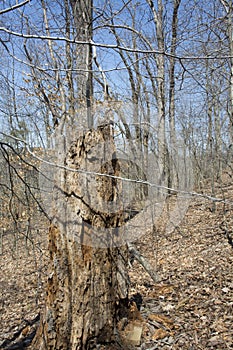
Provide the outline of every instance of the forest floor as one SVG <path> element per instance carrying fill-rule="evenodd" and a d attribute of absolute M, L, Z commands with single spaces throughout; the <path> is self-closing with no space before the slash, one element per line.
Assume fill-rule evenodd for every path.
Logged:
<path fill-rule="evenodd" d="M 142 301 L 140 312 L 143 327 L 141 343 L 136 349 L 180 349 L 184 350 L 211 349 L 233 349 L 233 249 L 228 241 L 227 235 L 232 233 L 233 227 L 233 187 L 232 180 L 229 176 L 217 190 L 216 197 L 224 197 L 229 203 L 216 202 L 214 209 L 213 202 L 201 197 L 193 197 L 189 204 L 185 217 L 176 229 L 169 233 L 165 232 L 166 209 L 158 222 L 154 232 L 146 232 L 135 244 L 140 253 L 150 262 L 158 276 L 158 282 L 154 283 L 142 266 L 136 260 L 130 269 L 131 289 L 131 295 L 141 295 Z M 0 349 L 24 349 L 31 341 L 38 323 L 38 315 L 43 303 L 43 284 L 46 278 L 46 240 L 45 229 L 39 227 L 31 233 L 32 242 L 23 235 L 15 236 L 6 230 L 1 237 L 0 254 Z M 210 193 L 210 189 L 206 186 L 205 193 Z M 175 200 L 173 195 L 169 207 Z"/>

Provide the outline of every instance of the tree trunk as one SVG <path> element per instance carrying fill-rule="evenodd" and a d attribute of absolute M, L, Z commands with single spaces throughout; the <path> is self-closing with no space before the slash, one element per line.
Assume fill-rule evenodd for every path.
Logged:
<path fill-rule="evenodd" d="M 177 143 L 175 121 L 175 104 L 176 106 L 175 97 L 175 71 L 176 59 L 175 59 L 177 43 L 178 16 L 179 7 L 182 0 L 174 0 L 172 22 L 172 33 L 171 48 L 170 50 L 171 56 L 169 59 L 170 63 L 169 84 L 169 122 L 170 144 L 170 153 L 168 156 L 168 163 L 169 161 L 168 170 L 168 187 L 173 188 L 177 188 L 178 186 L 177 171 L 176 173 L 175 161 L 177 158 Z"/>
<path fill-rule="evenodd" d="M 50 257 L 46 304 L 39 328 L 33 344 L 33 349 L 59 350 L 96 349 L 98 344 L 105 344 L 104 349 L 116 349 L 115 344 L 120 341 L 118 337 L 117 324 L 120 319 L 127 316 L 128 296 L 128 287 L 129 281 L 127 272 L 128 256 L 128 250 L 126 245 L 120 246 L 117 227 L 123 223 L 123 217 L 121 213 L 111 210 L 117 202 L 119 194 L 120 183 L 114 178 L 75 171 L 79 170 L 94 171 L 93 164 L 98 157 L 99 172 L 115 175 L 119 175 L 119 165 L 115 157 L 115 148 L 110 124 L 105 127 L 89 131 L 81 136 L 68 146 L 68 151 L 64 160 L 65 169 L 60 168 L 57 172 L 56 177 L 54 212 L 54 217 L 49 230 L 49 247 Z M 64 142 L 63 146 L 60 138 L 57 145 L 61 164 L 62 147 L 67 148 Z M 103 145 L 106 152 L 96 146 Z M 73 172 L 66 169 L 72 168 Z"/>
<path fill-rule="evenodd" d="M 78 86 L 78 101 L 81 108 L 86 106 L 86 116 L 87 120 L 88 128 L 92 128 L 93 126 L 92 99 L 93 99 L 93 84 L 92 61 L 92 47 L 91 43 L 92 37 L 92 24 L 93 20 L 92 16 L 93 8 L 93 0 L 70 0 L 71 5 L 73 13 L 77 40 L 84 43 L 77 45 L 76 60 L 77 67 L 79 71 L 77 82 Z"/>
<path fill-rule="evenodd" d="M 230 133 L 230 140 L 232 144 L 233 142 L 233 97 L 233 26 L 232 22 L 233 16 L 233 1 L 231 0 L 230 0 L 228 5 L 229 9 L 228 14 L 228 24 L 229 22 L 228 29 L 229 42 L 230 54 L 231 58 L 230 59 L 230 106 L 229 110 L 230 120 L 230 130 L 229 135 Z"/>
<path fill-rule="evenodd" d="M 157 68 L 157 79 L 156 77 L 157 85 L 157 94 L 156 92 L 157 100 L 157 110 L 158 126 L 157 124 L 158 132 L 158 153 L 161 160 L 161 165 L 163 169 L 163 175 L 167 180 L 168 168 L 169 167 L 168 160 L 167 143 L 166 139 L 165 122 L 166 117 L 165 108 L 165 56 L 161 53 L 165 52 L 164 29 L 164 6 L 162 0 L 157 0 L 157 6 L 154 5 L 154 1 L 150 0 L 147 0 L 152 12 L 156 31 L 157 49 L 161 54 L 155 55 L 155 60 Z"/>

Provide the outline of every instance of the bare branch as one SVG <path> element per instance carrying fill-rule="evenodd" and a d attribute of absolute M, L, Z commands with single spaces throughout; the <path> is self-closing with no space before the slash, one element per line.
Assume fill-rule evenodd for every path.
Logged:
<path fill-rule="evenodd" d="M 138 262 L 143 266 L 146 271 L 150 276 L 155 283 L 158 283 L 160 280 L 159 276 L 154 272 L 154 267 L 152 266 L 151 265 L 148 260 L 144 257 L 140 253 L 135 247 L 132 243 L 128 242 L 127 244 L 129 249 L 129 251 Z"/>
<path fill-rule="evenodd" d="M 36 159 L 43 163 L 47 164 L 55 168 L 59 168 L 73 172 L 99 176 L 115 179 L 127 182 L 135 183 L 145 185 L 156 188 L 162 191 L 169 191 L 175 194 L 179 194 L 187 196 L 204 198 L 213 202 L 218 202 L 222 203 L 233 204 L 232 200 L 227 200 L 220 198 L 214 197 L 206 194 L 200 193 L 193 191 L 187 191 L 156 184 L 151 182 L 140 179 L 134 179 L 117 176 L 99 172 L 91 171 L 80 169 L 76 169 L 65 166 L 61 164 L 56 164 L 53 162 L 48 161 L 38 156 L 30 150 L 29 143 L 24 140 L 5 133 L 0 131 L 0 134 L 21 142 L 24 143 L 25 147 L 29 153 Z"/>
<path fill-rule="evenodd" d="M 23 1 L 23 2 L 10 7 L 6 9 L 0 11 L 0 15 L 14 10 L 23 6 L 28 3 L 30 3 L 31 0 L 27 0 Z"/>
<path fill-rule="evenodd" d="M 230 7 L 229 3 L 225 0 L 220 0 L 220 2 L 223 6 L 226 12 L 227 14 L 228 12 Z"/>
<path fill-rule="evenodd" d="M 179 60 L 201 60 L 226 59 L 233 58 L 231 55 L 219 56 L 217 54 L 213 56 L 180 56 L 171 54 L 165 50 L 150 50 L 131 48 L 125 46 L 121 46 L 114 44 L 110 44 L 94 42 L 84 41 L 78 41 L 74 39 L 69 39 L 65 37 L 57 37 L 42 35 L 34 35 L 16 32 L 8 29 L 4 27 L 0 27 L 0 31 L 3 31 L 11 35 L 27 39 L 50 40 L 67 42 L 79 45 L 92 45 L 96 47 L 100 47 L 105 48 L 116 50 L 116 49 L 132 53 L 153 54 L 159 55 L 163 55 L 167 57 L 171 57 L 175 58 Z"/>

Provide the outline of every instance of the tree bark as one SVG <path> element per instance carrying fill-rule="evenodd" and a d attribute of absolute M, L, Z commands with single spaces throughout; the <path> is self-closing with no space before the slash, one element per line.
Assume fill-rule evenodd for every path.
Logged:
<path fill-rule="evenodd" d="M 74 18 L 75 27 L 77 38 L 77 40 L 81 41 L 84 43 L 77 46 L 77 52 L 76 54 L 77 60 L 76 64 L 79 71 L 77 82 L 78 86 L 78 100 L 81 107 L 86 107 L 88 129 L 93 127 L 93 115 L 91 110 L 92 106 L 93 92 L 93 84 L 92 61 L 92 47 L 91 43 L 92 37 L 92 24 L 93 20 L 92 16 L 93 10 L 93 0 L 70 0 L 71 5 Z"/>
<path fill-rule="evenodd" d="M 46 303 L 38 331 L 33 344 L 33 349 L 59 350 L 96 349 L 98 344 L 104 344 L 106 349 L 114 349 L 115 343 L 120 341 L 117 329 L 117 324 L 120 319 L 127 316 L 129 278 L 127 273 L 128 255 L 127 245 L 122 246 L 118 245 L 117 227 L 123 223 L 123 214 L 99 209 L 106 204 L 112 206 L 118 199 L 120 185 L 114 178 L 74 171 L 92 169 L 93 160 L 102 155 L 102 159 L 98 159 L 102 172 L 107 174 L 118 175 L 119 167 L 115 158 L 115 148 L 110 125 L 105 127 L 89 131 L 79 137 L 68 148 L 64 162 L 66 169 L 59 168 L 56 177 L 54 215 L 49 231 L 49 245 L 50 259 Z M 107 151 L 103 154 L 96 145 L 106 145 Z M 63 147 L 59 139 L 58 152 Z M 95 185 L 97 189 L 92 197 Z M 74 169 L 69 172 L 66 167 Z M 111 232 L 108 228 L 113 228 Z"/>

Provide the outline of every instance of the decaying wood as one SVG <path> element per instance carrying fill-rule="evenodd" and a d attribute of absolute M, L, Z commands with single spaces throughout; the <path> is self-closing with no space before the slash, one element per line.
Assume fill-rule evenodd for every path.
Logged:
<path fill-rule="evenodd" d="M 117 228 L 124 220 L 123 215 L 116 212 L 108 212 L 103 206 L 107 203 L 116 203 L 120 184 L 114 179 L 102 176 L 93 178 L 77 172 L 70 172 L 60 169 L 56 178 L 54 217 L 49 230 L 49 244 L 50 258 L 46 305 L 32 349 L 69 350 L 86 349 L 96 349 L 97 344 L 103 344 L 111 349 L 117 338 L 117 322 L 122 318 L 127 316 L 129 278 L 127 273 L 128 257 L 128 245 L 117 246 L 118 234 Z M 96 157 L 103 156 L 98 162 L 101 171 L 117 175 L 119 170 L 117 162 L 114 156 L 115 148 L 110 127 L 89 131 L 72 143 L 64 160 L 65 167 L 76 169 L 86 169 L 90 171 L 96 171 Z M 102 153 L 101 146 L 107 147 L 107 152 Z M 106 230 L 115 227 L 115 231 Z"/>

